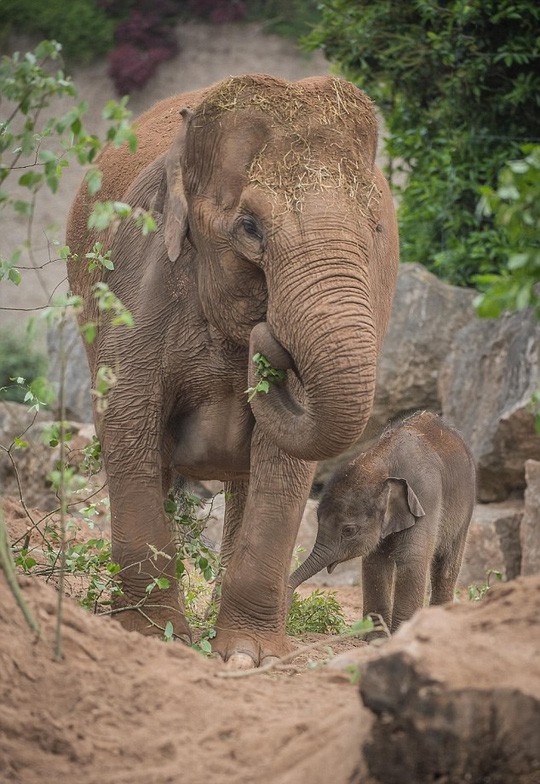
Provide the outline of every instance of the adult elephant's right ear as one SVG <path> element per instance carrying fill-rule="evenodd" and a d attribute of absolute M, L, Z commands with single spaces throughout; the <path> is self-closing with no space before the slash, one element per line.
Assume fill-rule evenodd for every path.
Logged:
<path fill-rule="evenodd" d="M 187 203 L 184 191 L 183 179 L 181 162 L 184 154 L 186 133 L 192 116 L 191 110 L 184 108 L 181 112 L 182 120 L 181 127 L 164 159 L 163 176 L 153 206 L 154 211 L 163 214 L 164 239 L 169 259 L 175 262 L 180 255 L 188 226 Z"/>

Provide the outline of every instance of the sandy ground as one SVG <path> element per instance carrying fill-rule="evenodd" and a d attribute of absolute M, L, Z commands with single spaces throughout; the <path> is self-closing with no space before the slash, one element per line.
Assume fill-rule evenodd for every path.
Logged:
<path fill-rule="evenodd" d="M 29 784 L 58 781 L 91 784 L 106 781 L 148 784 L 212 782 L 218 784 L 258 781 L 279 784 L 358 781 L 362 767 L 361 742 L 370 725 L 369 713 L 360 704 L 357 684 L 352 681 L 347 661 L 371 658 L 378 650 L 359 640 L 335 642 L 332 635 L 306 635 L 293 641 L 301 647 L 324 640 L 324 650 L 308 650 L 283 671 L 240 678 L 224 678 L 225 668 L 220 660 L 209 659 L 177 643 L 169 644 L 125 631 L 110 618 L 99 618 L 77 607 L 73 599 L 65 599 L 62 629 L 63 660 L 55 661 L 53 653 L 58 601 L 56 589 L 42 579 L 22 577 L 20 581 L 28 603 L 43 629 L 38 640 L 26 625 L 3 579 L 0 584 L 0 782 Z M 12 540 L 23 534 L 26 525 L 17 503 L 8 500 L 3 507 Z M 337 588 L 337 592 L 349 621 L 359 618 L 359 593 L 353 588 Z M 340 663 L 340 654 L 348 659 Z"/>

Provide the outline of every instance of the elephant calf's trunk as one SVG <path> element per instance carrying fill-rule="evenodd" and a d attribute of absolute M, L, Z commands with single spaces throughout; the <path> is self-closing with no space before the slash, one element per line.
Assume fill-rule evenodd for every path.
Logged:
<path fill-rule="evenodd" d="M 333 555 L 329 552 L 316 547 L 308 557 L 290 576 L 288 582 L 288 587 L 293 591 L 302 583 L 326 567 L 333 562 Z"/>

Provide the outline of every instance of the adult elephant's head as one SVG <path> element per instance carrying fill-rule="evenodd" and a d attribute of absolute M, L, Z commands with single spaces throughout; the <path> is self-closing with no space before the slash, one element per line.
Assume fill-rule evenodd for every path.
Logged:
<path fill-rule="evenodd" d="M 165 240 L 170 258 L 175 261 L 187 244 L 196 250 L 200 300 L 207 320 L 234 342 L 249 347 L 250 359 L 257 351 L 266 355 L 274 367 L 288 369 L 286 382 L 271 387 L 268 395 L 257 394 L 250 403 L 259 428 L 287 453 L 301 459 L 319 460 L 342 451 L 362 434 L 373 400 L 377 350 L 388 314 L 391 291 L 380 293 L 383 261 L 374 256 L 374 244 L 381 229 L 381 192 L 374 166 L 377 126 L 372 102 L 354 86 L 338 78 L 326 77 L 291 83 L 264 76 L 233 77 L 211 89 L 193 110 L 184 111 L 181 131 L 166 157 L 166 176 L 155 206 L 163 212 Z M 388 303 L 383 316 L 377 314 L 379 295 Z"/>

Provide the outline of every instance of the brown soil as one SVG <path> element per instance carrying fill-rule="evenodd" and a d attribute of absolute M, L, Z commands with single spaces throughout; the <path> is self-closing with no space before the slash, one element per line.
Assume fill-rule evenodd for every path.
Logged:
<path fill-rule="evenodd" d="M 63 660 L 55 662 L 54 647 L 58 595 L 53 586 L 31 577 L 20 580 L 27 601 L 42 627 L 41 639 L 34 639 L 4 582 L 0 580 L 0 781 L 22 784 L 74 781 L 80 784 L 108 781 L 151 784 L 211 781 L 215 784 L 227 782 L 349 782 L 361 764 L 361 741 L 370 721 L 368 712 L 361 707 L 357 688 L 346 669 L 323 665 L 329 657 L 327 649 L 307 652 L 294 661 L 290 670 L 233 679 L 221 677 L 226 668 L 220 661 L 209 659 L 179 644 L 168 644 L 124 631 L 115 621 L 90 615 L 69 599 L 65 601 L 62 629 Z M 333 642 L 332 635 L 305 635 L 299 646 L 323 639 L 336 655 L 348 650 L 358 658 L 371 658 L 377 650 L 360 641 Z M 3 511 L 12 538 L 25 532 L 26 525 L 18 503 L 7 499 Z M 358 618 L 358 593 L 353 587 L 336 590 L 349 620 Z"/>

